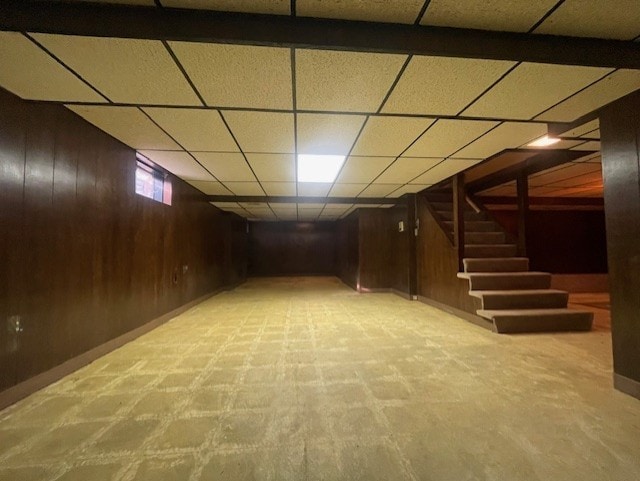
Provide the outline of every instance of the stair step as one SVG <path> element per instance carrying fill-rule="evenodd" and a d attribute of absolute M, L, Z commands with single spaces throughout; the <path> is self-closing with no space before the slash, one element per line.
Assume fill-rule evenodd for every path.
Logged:
<path fill-rule="evenodd" d="M 528 258 L 516 257 L 508 257 L 506 258 L 465 258 L 463 261 L 465 272 L 475 272 L 473 273 L 482 272 L 519 272 L 528 271 L 529 267 L 529 262 Z"/>
<path fill-rule="evenodd" d="M 486 214 L 482 212 L 476 212 L 473 210 L 465 210 L 464 215 L 465 221 L 482 221 L 486 220 Z M 453 210 L 446 211 L 448 210 L 436 210 L 437 214 L 441 217 L 442 220 L 450 221 L 453 220 Z"/>
<path fill-rule="evenodd" d="M 495 222 L 491 221 L 465 221 L 465 232 L 502 232 L 502 230 Z M 453 221 L 444 221 L 445 226 L 447 226 L 450 231 L 453 231 Z"/>
<path fill-rule="evenodd" d="M 482 303 L 482 310 L 519 309 L 543 309 L 566 308 L 568 300 L 568 293 L 564 291 L 548 289 L 534 290 L 470 290 L 469 294 L 480 299 Z"/>
<path fill-rule="evenodd" d="M 551 274 L 540 272 L 509 272 L 505 273 L 458 273 L 457 278 L 469 279 L 469 286 L 470 290 L 518 290 L 541 289 L 548 289 L 551 284 Z"/>
<path fill-rule="evenodd" d="M 522 310 L 478 310 L 477 314 L 482 317 L 493 321 L 497 332 L 502 333 L 545 332 L 564 331 L 587 331 L 591 329 L 593 320 L 593 312 L 565 309 L 524 309 Z"/>
<path fill-rule="evenodd" d="M 503 244 L 506 240 L 506 236 L 504 232 L 465 232 L 465 243 L 469 245 L 499 244 Z"/>
<path fill-rule="evenodd" d="M 517 254 L 517 246 L 512 244 L 498 244 L 494 245 L 465 245 L 465 258 L 488 258 L 492 257 L 501 258 L 516 256 Z"/>

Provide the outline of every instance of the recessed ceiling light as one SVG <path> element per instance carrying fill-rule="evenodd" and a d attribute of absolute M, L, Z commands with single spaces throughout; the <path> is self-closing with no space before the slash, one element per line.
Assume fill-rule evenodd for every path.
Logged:
<path fill-rule="evenodd" d="M 320 155 L 298 154 L 298 182 L 308 182 L 329 183 L 335 180 L 345 160 L 345 156 L 341 155 Z"/>
<path fill-rule="evenodd" d="M 560 142 L 561 139 L 546 135 L 528 144 L 529 147 L 545 147 L 553 145 L 559 142 Z"/>

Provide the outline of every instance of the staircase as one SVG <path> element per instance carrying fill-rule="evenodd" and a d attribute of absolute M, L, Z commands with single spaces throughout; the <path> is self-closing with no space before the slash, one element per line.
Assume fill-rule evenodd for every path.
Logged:
<path fill-rule="evenodd" d="M 517 246 L 497 222 L 492 220 L 486 211 L 474 209 L 468 202 L 464 207 L 465 244 L 463 261 L 464 271 L 458 273 L 458 278 L 467 279 L 469 283 L 469 295 L 477 299 L 477 315 L 492 322 L 496 331 L 502 333 L 544 332 L 557 331 L 587 331 L 591 329 L 593 318 L 592 312 L 567 309 L 568 292 L 551 289 L 551 277 L 550 273 L 529 271 L 529 258 L 517 257 Z M 453 207 L 451 193 L 439 193 L 426 194 L 426 199 L 437 216 L 441 226 L 448 230 L 449 237 L 453 239 Z"/>

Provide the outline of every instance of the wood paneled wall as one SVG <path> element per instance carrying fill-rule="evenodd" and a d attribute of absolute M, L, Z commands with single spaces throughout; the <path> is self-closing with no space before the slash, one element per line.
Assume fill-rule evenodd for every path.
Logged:
<path fill-rule="evenodd" d="M 336 275 L 337 269 L 337 222 L 250 222 L 248 272 L 250 276 L 322 275 Z"/>
<path fill-rule="evenodd" d="M 618 101 L 604 109 L 600 118 L 605 210 L 611 303 L 611 317 L 615 387 L 640 398 L 640 149 L 640 91 Z"/>
<path fill-rule="evenodd" d="M 356 290 L 358 289 L 359 281 L 359 212 L 356 211 L 337 222 L 338 235 L 337 258 L 337 275 L 344 283 Z"/>
<path fill-rule="evenodd" d="M 200 192 L 172 175 L 173 205 L 167 206 L 135 194 L 135 152 L 83 120 L 62 106 L 24 101 L 0 89 L 0 344 L 2 351 L 0 366 L 0 391 L 16 384 L 144 324 L 190 301 L 221 288 L 242 281 L 246 276 L 245 221 L 235 215 L 223 213 L 208 203 Z M 10 324 L 19 319 L 24 331 L 15 335 Z"/>

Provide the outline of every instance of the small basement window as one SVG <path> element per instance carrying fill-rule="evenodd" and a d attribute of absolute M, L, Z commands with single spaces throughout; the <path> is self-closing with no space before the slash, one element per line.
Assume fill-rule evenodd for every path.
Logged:
<path fill-rule="evenodd" d="M 166 179 L 166 175 L 150 165 L 145 157 L 137 153 L 137 163 L 135 175 L 135 192 L 140 195 L 171 206 L 171 197 L 172 191 L 170 181 Z"/>

